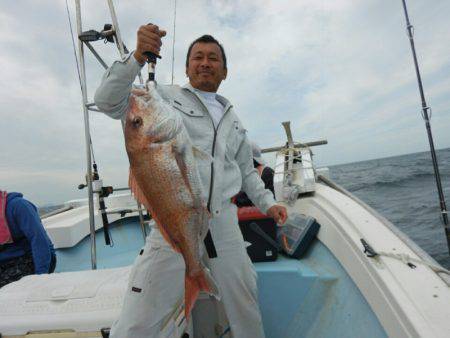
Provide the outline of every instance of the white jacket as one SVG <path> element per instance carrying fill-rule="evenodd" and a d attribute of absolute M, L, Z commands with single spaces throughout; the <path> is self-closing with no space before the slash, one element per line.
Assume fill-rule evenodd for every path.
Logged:
<path fill-rule="evenodd" d="M 245 191 L 254 204 L 264 213 L 275 203 L 272 193 L 264 188 L 264 184 L 253 165 L 251 145 L 248 140 L 246 132 L 229 101 L 218 94 L 217 99 L 225 106 L 224 114 L 216 129 L 207 107 L 203 102 L 201 97 L 195 93 L 193 87 L 189 84 L 183 87 L 176 85 L 157 85 L 157 90 L 166 102 L 179 112 L 182 117 L 188 133 L 194 145 L 212 156 L 213 162 L 199 160 L 198 165 L 204 189 L 204 195 L 213 216 L 218 216 L 222 208 L 229 204 L 231 199 L 241 190 Z M 131 54 L 125 61 L 116 61 L 106 72 L 103 77 L 102 82 L 96 92 L 94 100 L 98 108 L 110 117 L 124 121 L 128 105 L 128 100 L 133 83 L 142 66 L 134 58 Z"/>

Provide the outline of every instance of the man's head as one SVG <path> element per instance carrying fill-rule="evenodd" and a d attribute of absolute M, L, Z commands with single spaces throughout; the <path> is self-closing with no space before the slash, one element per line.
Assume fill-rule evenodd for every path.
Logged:
<path fill-rule="evenodd" d="M 188 49 L 186 61 L 186 74 L 188 77 L 192 86 L 197 89 L 210 92 L 216 92 L 220 85 L 221 81 L 225 79 L 227 74 L 226 56 L 222 45 L 213 37 L 209 35 L 204 35 L 192 42 Z"/>
<path fill-rule="evenodd" d="M 262 159 L 262 154 L 261 149 L 255 142 L 251 142 L 253 158 L 254 166 L 257 167 L 261 165 L 265 166 L 265 162 L 263 158 Z"/>

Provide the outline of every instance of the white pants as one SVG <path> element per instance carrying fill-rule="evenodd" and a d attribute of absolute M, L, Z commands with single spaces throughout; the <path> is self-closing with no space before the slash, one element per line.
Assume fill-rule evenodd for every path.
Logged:
<path fill-rule="evenodd" d="M 110 338 L 157 338 L 167 315 L 171 313 L 184 294 L 184 285 L 185 265 L 181 254 L 175 252 L 165 241 L 158 230 L 153 229 L 144 246 L 134 263 L 120 316 L 111 329 Z M 247 254 L 243 239 L 237 221 L 237 210 L 235 204 L 231 204 L 222 210 L 219 216 L 213 217 L 210 228 L 212 237 L 217 251 L 217 257 L 206 261 L 219 288 L 223 305 L 230 325 L 232 338 L 264 338 L 264 333 L 257 298 L 256 272 Z"/>

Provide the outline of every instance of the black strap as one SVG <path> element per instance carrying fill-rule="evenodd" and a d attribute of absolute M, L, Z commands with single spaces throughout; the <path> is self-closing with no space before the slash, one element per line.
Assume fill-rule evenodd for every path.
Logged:
<path fill-rule="evenodd" d="M 217 256 L 217 252 L 212 238 L 210 230 L 209 229 L 204 241 L 207 253 L 209 258 L 216 258 Z"/>
<path fill-rule="evenodd" d="M 268 243 L 277 250 L 281 252 L 282 246 L 273 239 L 265 232 L 261 228 L 256 222 L 251 222 L 250 225 L 249 225 L 252 231 L 261 237 Z M 273 226 L 276 227 L 275 221 L 274 223 Z"/>

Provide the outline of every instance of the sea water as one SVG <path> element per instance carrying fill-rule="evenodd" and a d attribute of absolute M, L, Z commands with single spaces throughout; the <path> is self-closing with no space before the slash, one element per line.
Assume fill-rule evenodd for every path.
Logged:
<path fill-rule="evenodd" d="M 333 166 L 330 167 L 330 176 L 337 183 L 355 195 L 384 216 L 405 233 L 430 255 L 446 268 L 450 269 L 450 260 L 440 210 L 435 178 L 431 158 L 430 151 L 412 154 Z M 450 148 L 437 151 L 442 184 L 445 196 L 450 199 Z M 41 207 L 39 213 L 44 214 L 62 205 Z M 450 200 L 446 199 L 448 208 L 450 209 Z"/>
<path fill-rule="evenodd" d="M 405 155 L 334 166 L 330 167 L 330 176 L 337 183 L 365 202 L 380 213 L 406 234 L 431 256 L 446 268 L 450 269 L 450 258 L 441 217 L 439 200 L 430 151 Z M 448 209 L 450 208 L 450 159 L 450 148 L 437 150 L 437 155 L 443 189 Z"/>

